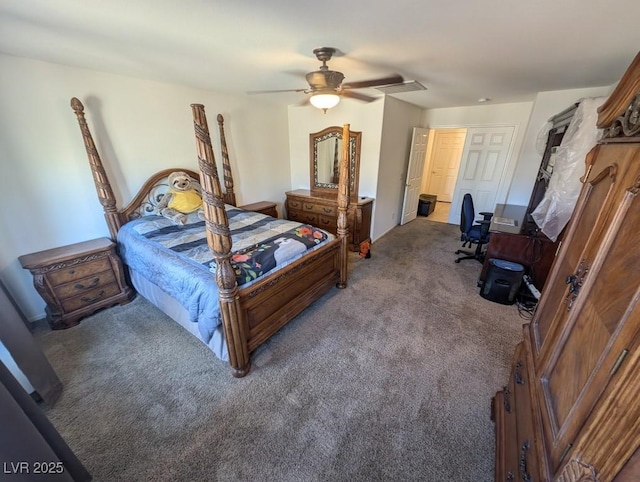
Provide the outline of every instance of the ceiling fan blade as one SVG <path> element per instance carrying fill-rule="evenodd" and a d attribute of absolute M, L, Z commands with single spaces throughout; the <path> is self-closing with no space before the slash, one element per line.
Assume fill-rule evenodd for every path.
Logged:
<path fill-rule="evenodd" d="M 307 92 L 308 89 L 293 89 L 273 90 L 268 90 L 248 91 L 245 93 L 249 94 L 256 94 L 273 93 L 294 92 Z"/>
<path fill-rule="evenodd" d="M 366 102 L 371 102 L 377 99 L 376 98 L 349 90 L 345 91 L 342 91 L 340 94 L 341 96 L 355 99 Z"/>
<path fill-rule="evenodd" d="M 374 79 L 363 81 L 345 83 L 342 85 L 342 89 L 350 89 L 370 87 L 402 83 L 404 82 L 404 78 L 398 74 L 394 74 L 384 78 Z"/>

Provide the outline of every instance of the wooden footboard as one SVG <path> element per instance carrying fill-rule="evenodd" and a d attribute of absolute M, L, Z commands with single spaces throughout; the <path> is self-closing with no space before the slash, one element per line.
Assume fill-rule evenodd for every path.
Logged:
<path fill-rule="evenodd" d="M 341 240 L 334 240 L 328 245 L 284 268 L 273 275 L 245 289 L 240 290 L 241 304 L 247 326 L 247 342 L 249 351 L 252 351 L 265 341 L 285 324 L 337 284 L 340 280 Z"/>

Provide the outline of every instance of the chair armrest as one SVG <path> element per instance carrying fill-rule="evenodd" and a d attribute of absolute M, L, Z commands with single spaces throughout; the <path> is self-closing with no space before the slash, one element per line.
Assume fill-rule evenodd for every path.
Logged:
<path fill-rule="evenodd" d="M 479 214 L 483 217 L 485 221 L 490 220 L 492 219 L 493 213 L 491 212 L 480 212 Z"/>
<path fill-rule="evenodd" d="M 481 238 L 485 238 L 487 237 L 489 233 L 489 229 L 491 222 L 490 220 L 486 219 L 484 220 L 478 221 L 478 224 L 480 224 L 480 228 Z"/>

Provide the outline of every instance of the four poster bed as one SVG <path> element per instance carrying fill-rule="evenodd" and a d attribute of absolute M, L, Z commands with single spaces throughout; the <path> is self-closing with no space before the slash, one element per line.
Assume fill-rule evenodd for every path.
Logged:
<path fill-rule="evenodd" d="M 347 226 L 349 159 L 348 142 L 342 152 L 338 196 L 338 227 L 336 236 L 312 226 L 275 218 L 236 207 L 232 174 L 225 140 L 223 118 L 218 115 L 222 153 L 225 190 L 222 190 L 215 162 L 204 106 L 197 104 L 192 105 L 199 173 L 181 168 L 163 170 L 151 176 L 131 202 L 121 210 L 117 208 L 114 194 L 85 118 L 83 104 L 74 97 L 70 102 L 78 120 L 97 192 L 112 238 L 117 241 L 120 254 L 137 291 L 206 344 L 220 358 L 229 362 L 233 376 L 242 378 L 250 369 L 250 353 L 285 324 L 335 285 L 339 288 L 346 288 L 348 233 Z M 205 221 L 190 213 L 186 225 L 177 225 L 154 213 L 155 207 L 167 190 L 167 176 L 174 171 L 185 171 L 201 188 Z M 349 124 L 343 127 L 343 138 L 349 138 Z"/>

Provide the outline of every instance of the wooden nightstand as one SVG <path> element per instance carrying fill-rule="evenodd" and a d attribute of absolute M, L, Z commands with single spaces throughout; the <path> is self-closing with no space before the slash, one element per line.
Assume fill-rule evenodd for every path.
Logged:
<path fill-rule="evenodd" d="M 29 270 L 34 277 L 34 286 L 47 304 L 45 309 L 48 322 L 52 329 L 64 329 L 78 324 L 80 319 L 91 314 L 97 310 L 115 304 L 125 304 L 133 298 L 135 292 L 126 284 L 120 259 L 116 253 L 116 244 L 107 238 L 97 239 L 25 255 L 18 257 L 22 267 Z"/>
<path fill-rule="evenodd" d="M 263 214 L 278 218 L 277 208 L 276 210 L 277 203 L 268 201 L 260 201 L 258 202 L 237 207 L 248 211 L 259 212 Z"/>

